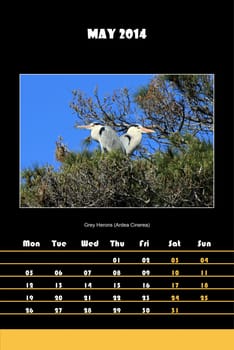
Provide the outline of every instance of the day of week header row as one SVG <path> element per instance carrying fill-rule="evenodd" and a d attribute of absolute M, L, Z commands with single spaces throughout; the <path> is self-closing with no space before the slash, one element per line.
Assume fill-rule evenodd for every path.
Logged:
<path fill-rule="evenodd" d="M 117 240 L 113 239 L 103 241 L 101 240 L 89 240 L 86 239 L 76 242 L 75 246 L 68 241 L 56 240 L 48 240 L 47 245 L 48 248 L 64 248 L 68 249 L 93 248 L 107 249 L 112 248 L 122 248 L 129 249 L 129 242 L 122 240 Z M 134 242 L 135 248 L 146 248 L 157 249 L 157 246 L 155 246 L 155 242 L 152 243 L 148 238 L 147 240 L 138 240 Z M 26 248 L 41 248 L 42 245 L 40 241 L 24 240 L 23 239 L 21 247 Z M 183 248 L 183 240 L 169 240 L 164 242 L 165 248 Z M 212 241 L 208 241 L 198 240 L 193 242 L 194 248 L 212 248 Z M 132 247 L 132 242 L 130 242 L 130 243 Z"/>

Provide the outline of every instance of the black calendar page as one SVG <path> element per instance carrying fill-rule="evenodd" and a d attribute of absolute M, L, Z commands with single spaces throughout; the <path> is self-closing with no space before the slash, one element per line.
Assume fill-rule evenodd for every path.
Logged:
<path fill-rule="evenodd" d="M 41 22 L 35 22 L 34 40 L 30 40 L 22 28 L 10 42 L 9 55 L 18 59 L 10 66 L 10 78 L 7 83 L 8 91 L 14 90 L 14 94 L 9 93 L 14 136 L 11 140 L 12 159 L 4 151 L 11 170 L 3 178 L 9 186 L 4 201 L 0 247 L 0 328 L 113 328 L 177 329 L 184 328 L 233 328 L 234 272 L 233 215 L 233 136 L 231 70 L 232 55 L 225 39 L 231 30 L 227 20 L 220 28 L 220 19 L 228 15 L 228 10 L 217 8 L 212 3 L 212 8 L 207 10 L 198 6 L 190 10 L 190 20 L 179 11 L 175 17 L 165 10 L 157 12 L 157 20 L 149 18 L 133 25 L 109 21 L 109 28 L 147 28 L 147 40 L 87 40 L 87 30 L 90 26 L 102 28 L 107 25 L 78 24 L 72 29 L 71 20 L 64 37 L 64 26 L 56 22 L 55 31 L 48 35 L 43 31 Z M 21 73 L 33 74 L 67 73 L 74 74 L 142 74 L 146 73 L 165 74 L 215 74 L 215 89 L 214 208 L 74 208 L 70 209 L 54 208 L 19 208 L 19 156 L 20 142 L 19 77 Z M 168 34 L 163 28 L 165 14 L 172 27 Z M 189 40 L 184 36 L 186 30 L 190 33 Z"/>

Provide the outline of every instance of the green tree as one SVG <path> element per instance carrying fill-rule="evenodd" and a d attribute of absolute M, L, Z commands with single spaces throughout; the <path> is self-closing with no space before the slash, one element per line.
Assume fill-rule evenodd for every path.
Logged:
<path fill-rule="evenodd" d="M 28 207 L 206 207 L 213 206 L 213 151 L 210 143 L 200 141 L 196 138 L 187 134 L 183 146 L 179 146 L 172 140 L 171 146 L 166 152 L 156 151 L 150 159 L 131 159 L 117 152 L 104 155 L 97 151 L 92 153 L 87 152 L 77 153 L 69 153 L 57 172 L 50 167 L 35 168 L 30 170 L 25 170 L 22 175 L 23 181 L 21 192 L 21 205 Z"/>

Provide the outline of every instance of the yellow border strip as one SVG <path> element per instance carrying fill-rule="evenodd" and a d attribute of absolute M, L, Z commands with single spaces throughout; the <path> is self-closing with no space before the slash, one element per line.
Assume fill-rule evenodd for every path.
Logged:
<path fill-rule="evenodd" d="M 169 349 L 178 350 L 218 350 L 222 349 L 229 350 L 233 350 L 234 336 L 234 330 L 2 330 L 0 333 L 0 350 L 62 350 L 66 349 L 73 350 L 123 350 L 128 349 L 140 350 L 144 349 L 151 350 L 161 349 L 165 350 Z"/>

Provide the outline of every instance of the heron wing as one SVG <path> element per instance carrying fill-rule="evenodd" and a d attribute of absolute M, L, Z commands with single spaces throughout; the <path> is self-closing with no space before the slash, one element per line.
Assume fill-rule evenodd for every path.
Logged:
<path fill-rule="evenodd" d="M 130 146 L 131 140 L 131 136 L 126 133 L 127 134 L 124 134 L 120 136 L 120 140 L 122 143 L 124 147 L 127 154 L 131 153 L 130 152 Z"/>
<path fill-rule="evenodd" d="M 135 149 L 139 146 L 142 138 L 142 134 L 140 133 L 136 133 L 132 135 L 131 136 L 128 132 L 120 137 L 120 139 L 125 148 L 126 152 L 127 155 L 132 154 Z"/>
<path fill-rule="evenodd" d="M 108 126 L 106 126 L 101 128 L 99 133 L 100 135 L 100 140 L 104 150 L 105 148 L 108 152 L 114 150 L 120 150 L 124 152 L 126 152 L 125 151 L 124 147 L 115 131 L 110 127 Z"/>

